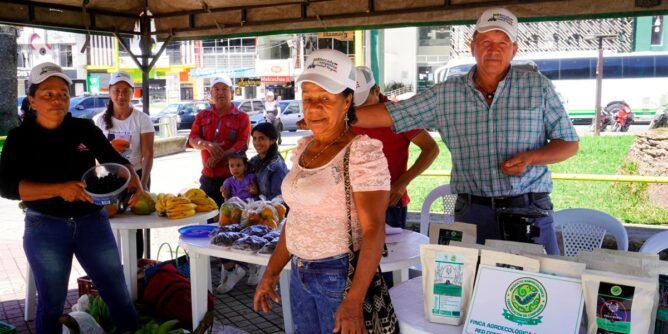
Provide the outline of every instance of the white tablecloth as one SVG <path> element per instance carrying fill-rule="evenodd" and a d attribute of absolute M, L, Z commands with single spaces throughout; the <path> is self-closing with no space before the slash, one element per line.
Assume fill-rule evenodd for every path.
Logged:
<path fill-rule="evenodd" d="M 190 256 L 193 323 L 198 323 L 203 317 L 207 309 L 207 290 L 209 286 L 210 274 L 210 256 L 218 257 L 243 262 L 261 265 L 266 265 L 269 260 L 268 256 L 242 252 L 209 245 L 209 238 L 187 238 L 181 237 L 180 242 L 181 246 L 187 250 Z M 388 256 L 381 259 L 381 270 L 385 272 L 391 271 L 395 272 L 395 282 L 400 282 L 408 279 L 408 268 L 420 264 L 419 253 L 419 245 L 428 243 L 428 238 L 421 234 L 405 229 L 401 234 L 389 235 L 385 238 L 388 249 Z M 289 275 L 286 270 L 282 271 L 280 280 L 281 296 L 281 301 L 284 305 L 283 310 L 285 329 L 285 333 L 294 333 L 289 297 Z M 290 269 L 288 264 L 285 269 Z"/>

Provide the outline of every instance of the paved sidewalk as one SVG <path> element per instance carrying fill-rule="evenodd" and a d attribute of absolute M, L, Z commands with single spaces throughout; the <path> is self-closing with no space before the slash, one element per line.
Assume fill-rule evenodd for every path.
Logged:
<path fill-rule="evenodd" d="M 18 207 L 18 202 L 0 198 L 0 215 L 2 222 L 2 231 L 0 235 L 0 294 L 0 321 L 11 324 L 17 328 L 17 333 L 34 333 L 34 321 L 23 322 L 24 312 L 26 257 L 22 247 L 23 225 L 23 213 Z M 255 313 L 252 309 L 252 299 L 254 287 L 247 286 L 244 279 L 228 294 L 216 296 L 215 313 L 218 323 L 217 327 L 224 333 L 282 333 L 283 329 L 282 311 L 281 307 L 275 307 L 269 315 Z M 201 163 L 199 151 L 189 150 L 187 152 L 158 158 L 155 159 L 152 175 L 152 192 L 160 192 L 177 193 L 197 183 L 201 172 Z M 178 243 L 178 227 L 154 229 L 151 232 L 151 258 L 165 260 L 169 258 L 168 253 L 163 250 L 162 254 L 157 254 L 160 244 L 168 241 L 174 248 Z M 68 298 L 65 306 L 67 312 L 78 297 L 77 278 L 86 274 L 75 259 L 70 276 Z M 292 133 L 285 132 L 282 148 L 294 145 L 297 139 L 304 135 L 304 132 Z M 212 264 L 213 271 L 212 275 L 214 286 L 218 283 L 220 275 L 219 260 L 213 259 Z M 249 149 L 249 157 L 256 154 Z M 234 326 L 239 328 L 243 331 L 233 330 Z"/>

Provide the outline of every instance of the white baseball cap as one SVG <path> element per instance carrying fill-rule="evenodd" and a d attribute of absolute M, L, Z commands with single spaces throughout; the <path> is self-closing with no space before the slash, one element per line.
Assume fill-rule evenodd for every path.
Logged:
<path fill-rule="evenodd" d="M 265 95 L 268 96 L 272 96 L 273 98 L 274 94 L 272 91 L 267 91 Z"/>
<path fill-rule="evenodd" d="M 307 81 L 316 84 L 332 94 L 338 94 L 342 92 L 347 88 L 355 90 L 356 86 L 355 75 L 355 68 L 353 62 L 343 53 L 339 51 L 330 49 L 321 49 L 313 52 L 308 58 L 305 63 L 305 69 L 297 79 L 297 85 Z"/>
<path fill-rule="evenodd" d="M 69 85 L 73 84 L 71 80 L 64 72 L 60 66 L 54 63 L 46 62 L 35 66 L 32 68 L 30 76 L 30 84 L 38 84 L 53 76 L 59 77 L 66 81 Z"/>
<path fill-rule="evenodd" d="M 504 8 L 494 8 L 486 10 L 479 18 L 474 29 L 479 33 L 483 33 L 496 30 L 506 33 L 513 43 L 517 42 L 518 22 L 517 17 L 510 11 Z"/>
<path fill-rule="evenodd" d="M 124 82 L 128 84 L 130 87 L 134 88 L 134 84 L 133 79 L 129 73 L 125 72 L 117 72 L 113 74 L 112 74 L 109 81 L 109 86 L 112 86 L 120 82 Z"/>
<path fill-rule="evenodd" d="M 356 106 L 360 106 L 365 103 L 369 95 L 370 91 L 376 84 L 371 71 L 368 67 L 362 66 L 357 66 L 356 69 L 356 86 L 354 98 L 354 102 Z"/>
<path fill-rule="evenodd" d="M 217 76 L 219 77 L 214 77 L 211 81 L 211 87 L 215 86 L 216 84 L 221 83 L 231 88 L 233 87 L 232 82 L 230 78 L 226 76 Z"/>

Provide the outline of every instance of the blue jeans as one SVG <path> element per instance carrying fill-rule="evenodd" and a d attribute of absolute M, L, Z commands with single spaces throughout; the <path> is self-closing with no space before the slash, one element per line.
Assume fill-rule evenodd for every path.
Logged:
<path fill-rule="evenodd" d="M 62 218 L 49 216 L 29 209 L 25 216 L 25 228 L 23 240 L 24 249 L 35 278 L 38 297 L 35 325 L 37 333 L 61 333 L 62 326 L 57 319 L 62 315 L 66 299 L 73 255 L 75 255 L 83 268 L 93 281 L 101 296 L 109 308 L 114 324 L 120 333 L 135 330 L 138 326 L 138 317 L 126 286 L 116 243 L 111 230 L 107 215 L 105 210 L 78 217 Z"/>
<path fill-rule="evenodd" d="M 386 211 L 386 223 L 392 227 L 396 227 L 405 228 L 406 221 L 407 217 L 407 207 L 403 206 L 400 202 L 395 205 L 390 207 Z"/>
<path fill-rule="evenodd" d="M 455 220 L 459 222 L 469 223 L 477 225 L 477 244 L 484 244 L 486 239 L 502 239 L 499 228 L 496 216 L 496 209 L 490 206 L 471 203 L 464 199 L 458 196 L 455 206 Z M 529 203 L 525 203 L 524 207 L 534 207 L 548 211 L 550 215 L 546 217 L 538 218 L 534 218 L 534 225 L 538 227 L 540 231 L 539 236 L 533 239 L 534 243 L 543 245 L 547 253 L 552 255 L 556 255 L 560 254 L 553 225 L 552 210 L 553 206 L 549 196 Z"/>
<path fill-rule="evenodd" d="M 343 299 L 343 295 L 346 286 L 348 265 L 348 254 L 320 260 L 310 261 L 293 256 L 291 267 L 290 289 L 291 307 L 296 333 L 311 334 L 315 333 L 332 334 L 335 322 L 335 315 Z"/>

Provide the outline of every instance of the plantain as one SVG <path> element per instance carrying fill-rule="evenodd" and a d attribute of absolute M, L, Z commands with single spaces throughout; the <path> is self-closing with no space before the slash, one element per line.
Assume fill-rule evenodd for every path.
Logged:
<path fill-rule="evenodd" d="M 193 210 L 197 208 L 197 205 L 192 203 L 188 203 L 186 204 L 177 204 L 168 209 L 167 212 L 184 211 Z"/>
<path fill-rule="evenodd" d="M 208 197 L 198 197 L 194 198 L 190 198 L 191 202 L 198 205 L 198 206 L 201 205 L 209 204 L 210 203 L 208 199 Z"/>
<path fill-rule="evenodd" d="M 170 320 L 162 323 L 159 327 L 157 333 L 160 334 L 165 334 L 169 332 L 179 321 L 177 320 Z"/>
<path fill-rule="evenodd" d="M 195 212 L 207 212 L 212 211 L 218 208 L 215 206 L 211 206 L 207 204 L 205 205 L 198 205 L 195 210 L 197 211 Z"/>
<path fill-rule="evenodd" d="M 192 200 L 192 199 L 197 198 L 205 198 L 208 196 L 207 195 L 202 189 L 196 188 L 191 188 L 184 193 L 184 196 Z"/>
<path fill-rule="evenodd" d="M 171 219 L 180 219 L 190 217 L 195 215 L 196 213 L 195 209 L 190 209 L 192 210 L 180 211 L 168 211 L 167 213 L 167 217 Z"/>

